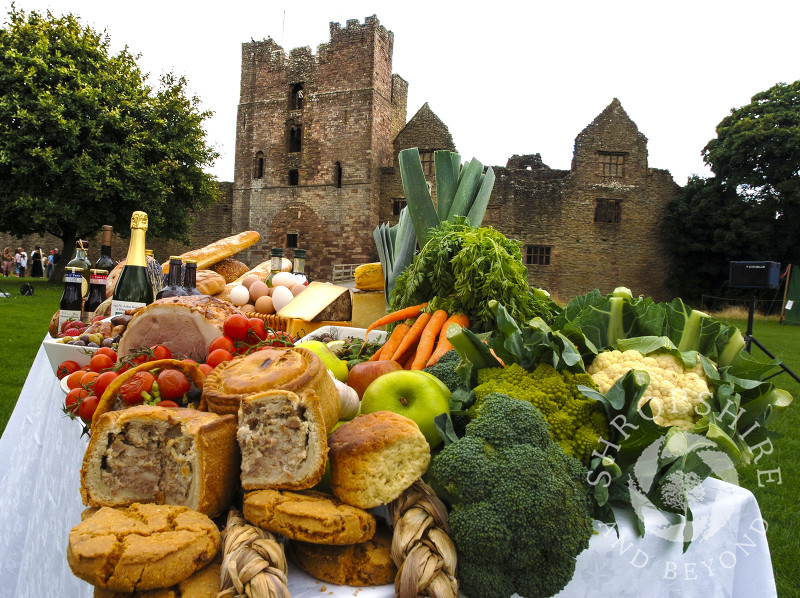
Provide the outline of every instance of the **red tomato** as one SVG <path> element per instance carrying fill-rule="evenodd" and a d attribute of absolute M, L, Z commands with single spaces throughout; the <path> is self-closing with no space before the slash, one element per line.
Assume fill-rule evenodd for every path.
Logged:
<path fill-rule="evenodd" d="M 117 378 L 119 374 L 113 371 L 107 371 L 100 374 L 94 381 L 93 391 L 98 397 L 102 397 L 102 396 L 109 385 Z"/>
<path fill-rule="evenodd" d="M 115 363 L 117 362 L 118 356 L 115 350 L 110 347 L 100 347 L 95 354 L 107 355 Z"/>
<path fill-rule="evenodd" d="M 204 376 L 208 376 L 214 368 L 206 363 L 203 363 L 198 366 L 200 370 L 203 374 Z"/>
<path fill-rule="evenodd" d="M 214 368 L 222 362 L 231 360 L 233 356 L 230 352 L 223 349 L 217 349 L 209 354 L 206 360 L 206 364 Z"/>
<path fill-rule="evenodd" d="M 95 354 L 90 361 L 90 366 L 91 370 L 98 373 L 108 369 L 113 368 L 115 362 L 112 358 L 105 354 Z"/>
<path fill-rule="evenodd" d="M 265 327 L 265 323 L 262 319 L 253 317 L 248 319 L 248 336 L 247 341 L 254 344 L 267 338 L 268 333 Z"/>
<path fill-rule="evenodd" d="M 142 393 L 145 392 L 150 393 L 156 378 L 149 372 L 145 371 L 136 372 L 133 377 L 124 383 L 120 388 L 120 395 L 127 404 L 132 405 L 141 404 L 144 400 Z"/>
<path fill-rule="evenodd" d="M 83 388 L 79 387 L 69 391 L 65 399 L 65 406 L 68 412 L 73 416 L 78 414 L 80 404 L 83 398 L 89 396 L 89 391 Z"/>
<path fill-rule="evenodd" d="M 190 384 L 188 379 L 184 373 L 175 369 L 165 369 L 160 372 L 157 379 L 159 394 L 164 399 L 170 400 L 182 397 L 190 388 Z"/>
<path fill-rule="evenodd" d="M 79 370 L 74 372 L 67 377 L 67 387 L 70 389 L 75 389 L 81 387 L 81 381 L 84 376 L 87 372 Z"/>
<path fill-rule="evenodd" d="M 218 349 L 223 349 L 231 353 L 231 354 L 235 352 L 235 346 L 232 340 L 226 336 L 220 336 L 215 339 L 210 343 L 209 348 L 209 353 L 210 353 Z"/>
<path fill-rule="evenodd" d="M 162 400 L 157 403 L 157 407 L 158 406 L 169 408 L 176 408 L 180 407 L 177 403 L 171 400 Z"/>
<path fill-rule="evenodd" d="M 80 385 L 84 388 L 91 390 L 93 387 L 94 383 L 99 376 L 99 373 L 91 371 L 93 372 L 85 372 L 83 376 L 80 380 Z"/>
<path fill-rule="evenodd" d="M 63 362 L 57 367 L 56 374 L 59 380 L 76 371 L 80 370 L 80 366 L 76 361 L 68 360 Z"/>
<path fill-rule="evenodd" d="M 232 314 L 226 318 L 223 324 L 223 334 L 234 341 L 239 340 L 246 341 L 248 329 L 248 321 L 247 317 L 241 314 Z"/>
<path fill-rule="evenodd" d="M 99 399 L 96 395 L 92 394 L 83 399 L 80 404 L 78 410 L 80 418 L 87 424 L 91 424 L 92 418 L 95 412 L 99 402 Z"/>
<path fill-rule="evenodd" d="M 172 354 L 170 350 L 166 346 L 162 345 L 157 345 L 151 348 L 153 354 L 151 358 L 147 361 L 153 361 L 157 360 L 170 359 L 172 358 Z"/>

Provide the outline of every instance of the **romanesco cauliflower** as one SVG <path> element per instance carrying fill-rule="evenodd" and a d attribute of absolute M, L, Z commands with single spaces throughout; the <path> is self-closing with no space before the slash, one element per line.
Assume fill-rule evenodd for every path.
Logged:
<path fill-rule="evenodd" d="M 639 407 L 649 402 L 656 424 L 667 427 L 675 426 L 683 430 L 690 430 L 706 409 L 702 406 L 703 401 L 711 396 L 708 380 L 699 361 L 695 367 L 687 369 L 670 353 L 657 353 L 645 356 L 638 351 L 630 350 L 624 351 L 614 350 L 599 353 L 587 370 L 602 393 L 606 393 L 616 381 L 632 369 L 646 370 L 650 377 L 650 383 L 639 403 Z"/>

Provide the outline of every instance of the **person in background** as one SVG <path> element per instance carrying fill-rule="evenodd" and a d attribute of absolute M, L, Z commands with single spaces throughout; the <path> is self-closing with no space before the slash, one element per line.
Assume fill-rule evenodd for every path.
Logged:
<path fill-rule="evenodd" d="M 42 278 L 44 274 L 43 270 L 42 257 L 42 249 L 37 245 L 31 255 L 31 277 L 36 278 Z"/>
<path fill-rule="evenodd" d="M 53 249 L 54 258 L 53 256 L 53 262 L 55 268 L 55 264 L 56 266 L 59 260 L 60 256 L 60 254 L 58 248 Z"/>
<path fill-rule="evenodd" d="M 51 250 L 47 258 L 46 263 L 46 277 L 49 279 L 52 275 L 53 270 L 54 266 L 54 250 Z"/>
<path fill-rule="evenodd" d="M 14 256 L 10 247 L 6 247 L 3 252 L 2 257 L 2 268 L 1 270 L 3 277 L 9 277 L 13 270 L 14 262 Z"/>
<path fill-rule="evenodd" d="M 14 257 L 17 258 L 18 272 L 18 277 L 21 278 L 25 275 L 27 267 L 28 258 L 27 254 L 21 246 L 17 250 L 17 256 Z"/>

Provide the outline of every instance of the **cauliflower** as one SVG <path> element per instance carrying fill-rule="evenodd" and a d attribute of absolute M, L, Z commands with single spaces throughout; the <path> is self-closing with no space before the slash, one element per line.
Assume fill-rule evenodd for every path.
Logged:
<path fill-rule="evenodd" d="M 650 375 L 650 383 L 639 403 L 639 407 L 649 402 L 656 424 L 666 427 L 675 426 L 683 430 L 691 430 L 706 408 L 700 405 L 712 395 L 707 378 L 700 363 L 692 368 L 687 369 L 670 353 L 656 353 L 646 356 L 638 351 L 630 350 L 624 351 L 614 350 L 600 352 L 587 370 L 601 392 L 605 394 L 616 381 L 632 369 L 644 370 Z"/>

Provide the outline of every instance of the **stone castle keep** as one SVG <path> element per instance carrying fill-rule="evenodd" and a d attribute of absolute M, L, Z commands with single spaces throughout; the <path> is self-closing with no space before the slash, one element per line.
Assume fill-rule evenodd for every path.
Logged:
<path fill-rule="evenodd" d="M 220 183 L 221 201 L 196 217 L 191 247 L 198 247 L 242 230 L 258 230 L 262 240 L 240 257 L 251 266 L 269 259 L 271 247 L 283 247 L 288 258 L 295 247 L 308 250 L 306 268 L 313 280 L 330 279 L 334 266 L 378 261 L 372 233 L 379 222 L 396 222 L 405 201 L 397 160 L 399 150 L 418 146 L 425 171 L 433 183 L 433 151 L 457 149 L 447 128 L 426 103 L 407 121 L 407 81 L 392 72 L 393 36 L 374 16 L 330 26 L 330 40 L 313 52 L 306 46 L 287 53 L 271 39 L 243 43 L 233 183 Z M 667 203 L 679 190 L 668 171 L 648 167 L 646 140 L 615 98 L 576 138 L 570 170 L 549 169 L 538 154 L 511 157 L 505 166 L 494 166 L 496 180 L 484 223 L 521 242 L 531 284 L 546 289 L 562 300 L 598 287 L 604 294 L 621 285 L 659 300 L 672 298 L 665 284 L 667 263 L 659 229 Z M 188 249 L 177 243 L 147 238 L 159 260 Z M 56 240 L 32 236 L 22 240 L 26 249 L 61 246 Z M 125 258 L 127 240 L 114 240 L 114 259 Z M 0 234 L 3 243 L 14 246 L 21 242 Z"/>

